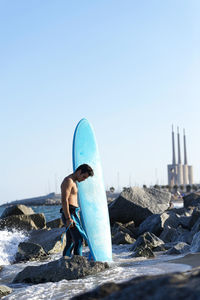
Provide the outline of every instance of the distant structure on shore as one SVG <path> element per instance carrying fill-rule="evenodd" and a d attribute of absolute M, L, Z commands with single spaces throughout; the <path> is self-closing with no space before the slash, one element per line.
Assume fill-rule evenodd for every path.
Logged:
<path fill-rule="evenodd" d="M 177 135 L 178 155 L 178 161 L 176 164 L 175 145 L 174 134 L 173 125 L 172 127 L 172 164 L 168 165 L 168 184 L 169 186 L 173 186 L 177 185 L 178 186 L 183 185 L 185 186 L 189 184 L 189 185 L 193 185 L 193 168 L 190 164 L 189 166 L 187 160 L 186 139 L 185 130 L 183 130 L 183 134 L 184 154 L 184 164 L 182 164 L 181 157 L 180 136 L 179 132 L 179 128 L 177 128 Z"/>

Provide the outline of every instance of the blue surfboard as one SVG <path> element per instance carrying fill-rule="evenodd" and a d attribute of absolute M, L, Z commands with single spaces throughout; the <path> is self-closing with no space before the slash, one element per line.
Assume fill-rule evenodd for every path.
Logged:
<path fill-rule="evenodd" d="M 78 183 L 78 191 L 79 203 L 81 210 L 81 217 L 83 225 L 88 237 L 88 243 L 92 256 L 95 261 L 112 261 L 112 247 L 109 218 L 107 202 L 102 171 L 99 153 L 94 131 L 87 119 L 82 119 L 78 124 L 75 130 L 73 141 L 73 166 L 74 172 L 78 166 L 86 163 L 92 167 L 94 171 L 94 176 L 89 178 L 82 182 Z"/>

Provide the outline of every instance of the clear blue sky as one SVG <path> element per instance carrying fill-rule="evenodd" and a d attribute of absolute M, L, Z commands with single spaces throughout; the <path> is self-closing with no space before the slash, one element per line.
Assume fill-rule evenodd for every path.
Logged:
<path fill-rule="evenodd" d="M 154 0 L 103 0 L 99 1 L 77 0 L 0 0 L 0 134 L 1 138 L 0 181 L 0 203 L 40 195 L 57 190 L 63 177 L 72 171 L 71 154 L 73 133 L 76 125 L 82 117 L 86 117 L 93 124 L 99 145 L 106 187 L 149 184 L 154 184 L 158 180 L 160 184 L 167 184 L 167 164 L 171 162 L 171 125 L 186 129 L 189 163 L 194 166 L 194 180 L 200 183 L 200 145 L 199 132 L 200 92 L 200 20 L 199 16 L 200 0 L 170 0 L 166 1 Z"/>

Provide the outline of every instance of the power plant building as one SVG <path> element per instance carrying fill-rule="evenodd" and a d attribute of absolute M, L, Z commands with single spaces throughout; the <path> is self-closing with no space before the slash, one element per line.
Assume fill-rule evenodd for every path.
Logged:
<path fill-rule="evenodd" d="M 184 185 L 184 186 L 193 184 L 193 167 L 190 165 L 188 165 L 187 158 L 186 140 L 185 129 L 183 134 L 184 154 L 184 164 L 182 164 L 181 158 L 181 154 L 180 139 L 179 128 L 177 131 L 178 156 L 177 164 L 176 162 L 175 143 L 173 125 L 172 128 L 172 164 L 168 165 L 168 185 L 171 186 L 178 185 L 176 186 Z"/>

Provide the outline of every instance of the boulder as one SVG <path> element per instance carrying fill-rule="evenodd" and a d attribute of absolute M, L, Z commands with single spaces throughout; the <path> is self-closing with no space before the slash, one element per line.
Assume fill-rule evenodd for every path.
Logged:
<path fill-rule="evenodd" d="M 130 236 L 128 233 L 122 232 L 117 232 L 112 239 L 112 243 L 117 245 L 122 244 L 133 244 L 135 241 L 135 239 L 131 237 Z"/>
<path fill-rule="evenodd" d="M 198 207 L 194 209 L 190 219 L 189 228 L 191 229 L 195 224 L 199 219 L 200 221 L 200 208 Z"/>
<path fill-rule="evenodd" d="M 193 238 L 190 250 L 191 250 L 192 253 L 200 252 L 200 232 L 197 232 L 193 237 Z"/>
<path fill-rule="evenodd" d="M 111 226 L 115 222 L 127 223 L 134 220 L 136 226 L 138 226 L 149 216 L 156 213 L 162 213 L 168 208 L 171 196 L 170 193 L 154 189 L 142 189 L 138 187 L 128 188 L 124 190 L 116 200 L 112 201 L 109 205 L 109 211 Z"/>
<path fill-rule="evenodd" d="M 139 229 L 139 234 L 141 234 L 148 231 L 149 232 L 151 232 L 159 236 L 166 225 L 167 226 L 168 226 L 176 228 L 180 223 L 180 216 L 176 214 L 172 211 L 168 211 L 161 214 L 155 214 L 149 217 L 144 221 L 140 224 Z"/>
<path fill-rule="evenodd" d="M 147 248 L 147 247 L 151 249 L 152 250 L 157 247 L 165 244 L 164 243 L 160 238 L 159 238 L 152 233 L 148 232 L 147 232 L 142 235 L 138 237 L 138 238 L 131 249 L 133 251 L 137 251 L 135 250 L 139 247 Z"/>
<path fill-rule="evenodd" d="M 152 248 L 147 247 L 145 248 L 141 246 L 142 247 L 138 247 L 131 256 L 134 257 L 143 257 L 150 258 L 154 258 L 155 256 L 152 250 L 150 249 Z"/>
<path fill-rule="evenodd" d="M 38 266 L 28 266 L 23 270 L 14 278 L 13 283 L 28 283 L 35 284 L 49 282 L 57 282 L 63 280 L 63 279 L 70 280 L 78 279 L 89 275 L 93 275 L 104 270 L 108 268 L 108 264 L 101 262 L 96 262 L 88 261 L 85 257 L 79 256 L 75 256 L 71 259 L 68 257 L 62 257 L 61 259 Z"/>
<path fill-rule="evenodd" d="M 182 299 L 195 300 L 199 299 L 200 291 L 199 281 L 200 275 L 200 268 L 196 268 L 189 271 L 176 273 L 153 275 L 155 276 L 139 276 L 135 277 L 130 280 L 119 283 L 109 282 L 99 286 L 94 289 L 90 291 L 76 296 L 71 299 L 74 300 L 94 300 L 98 299 L 113 300 L 124 300 L 131 299 L 136 300 L 140 299 L 144 300 L 159 299 L 169 299 L 167 300 Z"/>
<path fill-rule="evenodd" d="M 28 242 L 21 242 L 18 246 L 18 251 L 15 256 L 15 262 L 26 261 L 39 260 L 46 259 L 47 257 L 47 255 L 41 245 L 36 244 Z"/>
<path fill-rule="evenodd" d="M 57 218 L 57 219 L 50 221 L 46 223 L 47 228 L 52 228 L 50 229 L 55 228 L 60 228 L 64 227 L 64 225 L 61 218 Z"/>
<path fill-rule="evenodd" d="M 10 206 L 6 208 L 3 212 L 1 216 L 1 218 L 4 218 L 15 215 L 29 215 L 34 214 L 34 212 L 32 208 L 30 207 L 28 207 L 24 205 L 12 205 L 14 206 Z"/>
<path fill-rule="evenodd" d="M 66 228 L 56 228 L 49 230 L 45 229 L 34 231 L 31 232 L 29 236 L 30 236 L 27 242 L 36 244 L 41 246 L 44 250 L 46 254 L 52 254 L 62 252 L 65 245 L 65 233 L 64 236 L 63 244 L 62 245 L 61 238 L 62 234 L 65 232 Z"/>
<path fill-rule="evenodd" d="M 46 226 L 46 222 L 44 214 L 33 214 L 31 215 L 13 215 L 0 219 L 0 229 L 9 228 L 15 228 L 21 230 L 36 230 L 40 228 L 45 228 Z"/>
<path fill-rule="evenodd" d="M 175 245 L 165 253 L 169 255 L 175 254 L 179 254 L 188 253 L 190 251 L 190 247 L 187 243 L 181 242 L 179 243 L 178 243 Z"/>
<path fill-rule="evenodd" d="M 131 230 L 130 230 L 124 225 L 120 223 L 116 222 L 116 224 L 115 222 L 111 229 L 111 233 L 113 236 L 120 232 L 126 233 L 131 236 L 133 237 L 133 234 Z"/>
<path fill-rule="evenodd" d="M 188 208 L 190 206 L 200 206 L 200 192 L 194 192 L 192 193 L 191 193 L 183 197 L 184 205 L 185 208 Z"/>
<path fill-rule="evenodd" d="M 193 239 L 193 235 L 190 231 L 183 229 L 178 228 L 177 232 L 178 232 L 179 235 L 178 236 L 175 240 L 177 242 L 184 242 L 188 244 L 191 244 Z"/>
<path fill-rule="evenodd" d="M 0 285 L 0 298 L 1 298 L 11 293 L 12 293 L 12 289 L 6 286 L 2 285 Z"/>
<path fill-rule="evenodd" d="M 168 242 L 172 242 L 176 240 L 178 237 L 179 236 L 177 231 L 176 229 L 171 227 L 167 225 L 164 228 L 164 229 L 159 237 L 166 243 Z"/>

